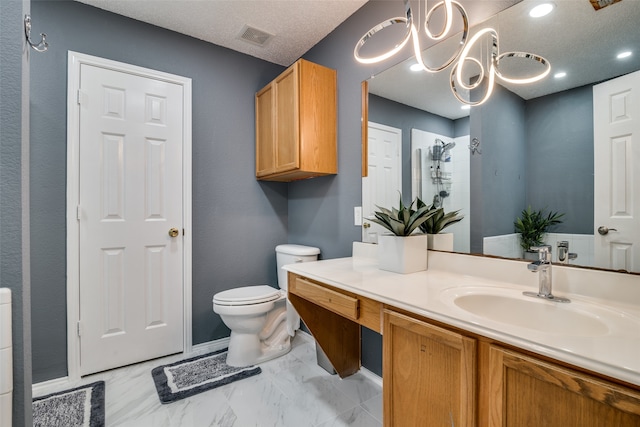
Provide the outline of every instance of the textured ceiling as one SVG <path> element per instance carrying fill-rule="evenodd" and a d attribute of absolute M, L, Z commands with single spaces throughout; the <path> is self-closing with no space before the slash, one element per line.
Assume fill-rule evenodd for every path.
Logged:
<path fill-rule="evenodd" d="M 500 52 L 523 51 L 539 54 L 550 61 L 553 73 L 562 69 L 569 74 L 564 80 L 556 80 L 549 76 L 541 82 L 528 85 L 504 85 L 525 100 L 599 81 L 640 69 L 640 51 L 625 62 L 612 61 L 612 54 L 623 48 L 640 48 L 640 0 L 623 0 L 595 12 L 589 0 L 554 0 L 556 7 L 552 14 L 534 21 L 527 16 L 529 9 L 543 0 L 458 0 L 468 12 L 472 33 L 481 27 L 492 26 L 498 30 Z M 76 0 L 122 15 L 168 29 L 284 66 L 290 65 L 361 7 L 368 0 Z M 388 60 L 391 69 L 372 78 L 369 86 L 371 93 L 454 119 L 467 115 L 453 96 L 449 87 L 449 68 L 437 74 L 408 72 L 408 67 L 413 63 L 411 59 L 392 67 L 398 58 Z M 431 65 L 436 65 L 451 55 L 460 36 L 455 36 L 438 44 L 430 43 L 426 56 Z M 239 38 L 246 25 L 273 35 L 265 45 L 260 47 Z M 423 3 L 413 0 L 414 16 L 424 16 Z M 511 60 L 504 63 L 505 68 L 523 61 Z M 392 0 L 398 3 L 398 15 L 402 15 L 402 0 Z M 394 37 L 387 29 L 382 40 Z M 427 4 L 432 8 L 436 0 L 430 0 Z M 439 27 L 436 14 L 434 29 Z"/>
<path fill-rule="evenodd" d="M 364 4 L 367 0 L 77 0 L 87 4 L 141 21 L 168 29 L 284 66 L 290 65 L 326 36 Z M 273 35 L 265 45 L 261 47 L 238 38 L 246 25 Z"/>

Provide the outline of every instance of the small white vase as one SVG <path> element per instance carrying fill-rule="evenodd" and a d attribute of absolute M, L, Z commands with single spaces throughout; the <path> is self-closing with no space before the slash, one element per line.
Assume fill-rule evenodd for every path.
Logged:
<path fill-rule="evenodd" d="M 453 252 L 454 237 L 453 233 L 440 233 L 438 234 L 427 234 L 428 238 L 428 248 L 434 250 Z"/>
<path fill-rule="evenodd" d="M 379 269 L 402 274 L 412 273 L 427 270 L 427 236 L 423 234 L 417 234 L 409 236 L 397 236 L 388 234 L 378 236 L 378 251 Z"/>

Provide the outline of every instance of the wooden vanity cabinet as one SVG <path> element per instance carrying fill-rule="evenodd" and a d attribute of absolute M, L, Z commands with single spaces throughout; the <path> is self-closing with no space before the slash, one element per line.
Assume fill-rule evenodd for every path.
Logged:
<path fill-rule="evenodd" d="M 383 413 L 385 427 L 423 426 L 538 427 L 640 427 L 640 388 L 600 376 L 459 328 L 453 327 L 356 294 L 289 272 L 289 298 L 341 377 L 353 374 L 360 369 L 360 325 L 383 334 Z"/>
<path fill-rule="evenodd" d="M 360 369 L 360 362 L 361 356 L 360 349 L 361 331 L 360 327 L 364 326 L 376 332 L 381 333 L 381 318 L 382 304 L 371 299 L 335 288 L 292 273 L 288 273 L 288 298 L 299 314 L 341 378 L 354 374 Z"/>
<path fill-rule="evenodd" d="M 385 426 L 451 426 L 470 427 L 475 426 L 476 414 L 476 340 L 397 312 L 384 309 L 383 348 L 383 410 Z"/>
<path fill-rule="evenodd" d="M 491 346 L 489 358 L 489 411 L 488 418 L 490 427 L 531 426 L 560 427 L 640 427 L 640 394 L 628 389 L 567 368 L 495 346 Z"/>
<path fill-rule="evenodd" d="M 256 94 L 256 176 L 258 180 L 290 181 L 337 173 L 337 76 L 336 71 L 305 60 L 299 60 Z"/>

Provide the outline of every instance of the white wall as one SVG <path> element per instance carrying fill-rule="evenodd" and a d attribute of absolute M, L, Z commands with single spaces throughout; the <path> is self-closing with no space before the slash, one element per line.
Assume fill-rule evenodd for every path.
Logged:
<path fill-rule="evenodd" d="M 411 140 L 412 174 L 412 198 L 419 197 L 427 204 L 432 204 L 434 195 L 439 191 L 438 186 L 431 176 L 432 167 L 435 168 L 435 163 L 432 159 L 431 148 L 435 143 L 436 139 L 440 139 L 446 143 L 455 142 L 455 147 L 450 151 L 451 157 L 449 162 L 440 162 L 441 169 L 450 174 L 450 180 L 445 179 L 440 187 L 448 191 L 450 195 L 444 198 L 442 205 L 446 212 L 457 210 L 466 217 L 462 221 L 449 227 L 444 231 L 454 233 L 454 251 L 470 252 L 470 166 L 469 135 L 453 138 L 417 129 L 412 129 Z"/>
<path fill-rule="evenodd" d="M 578 255 L 577 259 L 569 261 L 569 264 L 584 266 L 594 266 L 594 236 L 583 234 L 547 233 L 544 239 L 544 243 L 552 246 L 552 261 L 557 263 L 557 241 L 569 241 L 569 252 L 574 253 Z M 485 237 L 483 246 L 485 255 L 492 255 L 510 258 L 522 258 L 522 248 L 520 247 L 518 233 L 511 234 Z"/>

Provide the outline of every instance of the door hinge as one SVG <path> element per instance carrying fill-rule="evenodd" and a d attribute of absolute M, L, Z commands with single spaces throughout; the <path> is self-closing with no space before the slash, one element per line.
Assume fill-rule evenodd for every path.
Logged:
<path fill-rule="evenodd" d="M 77 333 L 78 337 L 81 337 L 81 323 L 79 320 L 77 323 Z"/>
<path fill-rule="evenodd" d="M 83 92 L 80 90 L 78 90 L 77 95 L 77 102 L 80 106 L 81 105 L 86 102 L 87 98 L 87 94 Z"/>
<path fill-rule="evenodd" d="M 81 209 L 80 205 L 77 205 L 77 210 L 76 214 L 77 220 L 81 220 Z"/>

